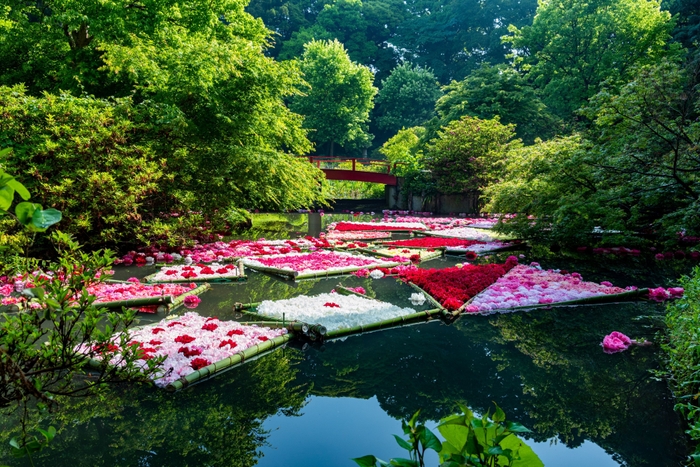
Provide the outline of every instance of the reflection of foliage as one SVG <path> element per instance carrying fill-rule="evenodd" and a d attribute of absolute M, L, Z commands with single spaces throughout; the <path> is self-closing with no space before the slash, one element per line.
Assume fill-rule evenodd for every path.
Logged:
<path fill-rule="evenodd" d="M 666 399 L 665 385 L 649 380 L 649 371 L 658 365 L 651 348 L 635 348 L 624 354 L 612 356 L 604 353 L 598 345 L 603 335 L 616 328 L 639 338 L 653 334 L 642 321 L 630 321 L 630 317 L 654 313 L 655 306 L 645 304 L 628 304 L 498 315 L 490 317 L 464 316 L 452 326 L 432 324 L 375 333 L 327 344 L 323 353 L 309 352 L 309 369 L 302 368 L 302 378 L 314 380 L 314 393 L 330 396 L 377 397 L 383 409 L 394 418 L 408 418 L 416 409 L 423 408 L 422 418 L 437 420 L 452 412 L 454 400 L 468 401 L 475 411 L 484 413 L 494 400 L 508 413 L 517 413 L 518 420 L 535 430 L 533 437 L 540 441 L 557 437 L 573 448 L 588 439 L 614 452 L 629 465 L 666 465 L 669 453 L 682 451 L 682 438 L 677 419 Z M 648 433 L 664 433 L 664 436 L 652 436 Z"/>
<path fill-rule="evenodd" d="M 308 388 L 295 384 L 296 370 L 293 366 L 300 360 L 299 351 L 290 348 L 253 362 L 192 389 L 173 394 L 147 389 L 130 388 L 116 389 L 102 396 L 65 404 L 64 408 L 54 416 L 53 422 L 61 427 L 61 433 L 50 448 L 38 456 L 39 462 L 48 465 L 96 466 L 135 465 L 208 465 L 249 466 L 254 464 L 267 435 L 262 426 L 264 419 L 280 411 L 288 415 L 296 415 L 304 403 Z M 8 444 L 3 439 L 11 437 L 12 427 L 5 427 L 0 437 L 3 448 Z"/>

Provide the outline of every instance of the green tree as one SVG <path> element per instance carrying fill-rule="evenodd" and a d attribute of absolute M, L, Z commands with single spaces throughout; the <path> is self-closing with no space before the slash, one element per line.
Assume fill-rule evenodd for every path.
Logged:
<path fill-rule="evenodd" d="M 330 155 L 334 155 L 334 144 L 338 143 L 347 149 L 368 147 L 372 136 L 367 133 L 366 126 L 377 89 L 372 85 L 373 77 L 371 71 L 366 67 L 352 62 L 342 44 L 336 40 L 331 41 L 312 41 L 305 46 L 304 56 L 299 65 L 310 87 L 306 95 L 293 97 L 290 105 L 291 109 L 305 117 L 304 126 L 312 131 L 310 138 L 319 143 L 329 143 Z"/>
<path fill-rule="evenodd" d="M 518 71 L 505 65 L 491 66 L 486 64 L 475 70 L 462 81 L 455 81 L 444 87 L 445 94 L 435 105 L 442 126 L 465 115 L 488 119 L 498 116 L 503 124 L 516 124 L 516 134 L 525 142 L 531 144 L 537 137 L 546 139 L 557 132 L 557 121 L 526 80 Z"/>
<path fill-rule="evenodd" d="M 421 124 L 433 117 L 435 104 L 442 94 L 434 74 L 429 70 L 406 63 L 393 69 L 389 77 L 382 81 L 382 86 L 377 97 L 377 124 L 381 129 L 394 133 L 403 128 L 410 128 Z"/>
<path fill-rule="evenodd" d="M 0 12 L 0 84 L 14 85 L 24 83 L 30 96 L 38 97 L 43 91 L 57 94 L 64 90 L 74 96 L 94 95 L 98 98 L 132 98 L 133 105 L 151 109 L 143 119 L 157 127 L 175 125 L 178 131 L 152 131 L 145 137 L 167 162 L 168 172 L 178 175 L 159 189 L 188 210 L 209 213 L 230 211 L 235 208 L 290 209 L 310 204 L 321 199 L 321 191 L 316 189 L 322 173 L 292 156 L 308 152 L 311 146 L 301 125 L 303 120 L 284 105 L 284 99 L 296 92 L 302 76 L 293 62 L 279 63 L 264 55 L 270 36 L 263 23 L 243 11 L 244 3 L 237 0 L 150 2 L 135 2 L 123 4 L 76 0 L 32 3 L 10 0 Z M 61 184 L 57 171 L 31 175 L 50 184 Z M 67 126 L 52 137 L 60 139 L 77 128 Z M 92 107 L 91 97 L 83 101 L 72 100 L 78 106 Z M 166 212 L 173 206 L 166 203 L 156 203 Z M 39 127 L 51 127 L 51 120 L 44 120 Z M 27 135 L 11 135 L 10 140 L 24 139 Z"/>
<path fill-rule="evenodd" d="M 607 80 L 623 83 L 630 77 L 633 66 L 653 63 L 670 52 L 667 45 L 673 25 L 670 13 L 660 10 L 660 0 L 595 0 L 588 2 L 577 0 L 541 1 L 532 25 L 519 28 L 513 26 L 509 27 L 510 35 L 503 38 L 514 49 L 515 63 L 526 72 L 537 89 L 541 90 L 544 101 L 551 110 L 561 117 L 567 119 L 591 97 L 600 90 L 601 83 Z"/>
<path fill-rule="evenodd" d="M 515 140 L 514 125 L 502 125 L 497 117 L 489 120 L 483 120 L 465 115 L 462 119 L 451 122 L 438 133 L 438 137 L 431 140 L 426 153 L 426 168 L 430 170 L 436 180 L 439 191 L 446 194 L 457 193 L 478 192 L 498 178 L 509 150 L 520 145 L 520 140 Z"/>

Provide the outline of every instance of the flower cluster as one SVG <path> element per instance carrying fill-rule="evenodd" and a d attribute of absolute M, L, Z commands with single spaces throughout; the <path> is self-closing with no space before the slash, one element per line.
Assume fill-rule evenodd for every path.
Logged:
<path fill-rule="evenodd" d="M 197 286 L 193 283 L 184 285 L 172 284 L 143 284 L 139 282 L 131 281 L 124 283 L 99 283 L 91 285 L 87 289 L 88 293 L 97 297 L 96 303 L 101 303 L 150 297 L 167 296 L 177 297 L 185 294 Z"/>
<path fill-rule="evenodd" d="M 667 252 L 659 253 L 655 254 L 655 260 L 671 260 L 675 259 L 679 260 L 686 259 L 690 259 L 696 261 L 700 260 L 700 252 L 696 251 L 692 251 L 687 253 L 682 250 L 678 250 L 674 252 Z"/>
<path fill-rule="evenodd" d="M 483 244 L 483 242 L 476 240 L 469 240 L 454 238 L 422 237 L 414 238 L 402 240 L 397 240 L 386 243 L 387 245 L 409 247 L 436 248 L 446 247 L 448 250 L 453 249 L 459 251 L 464 250 L 473 245 Z"/>
<path fill-rule="evenodd" d="M 416 269 L 405 271 L 400 275 L 401 279 L 416 284 L 432 296 L 446 308 L 450 310 L 455 310 L 459 308 L 467 301 L 491 285 L 517 264 L 517 259 L 511 256 L 504 264 L 471 265 L 460 268 L 455 267 L 442 269 Z"/>
<path fill-rule="evenodd" d="M 387 248 L 379 248 L 372 250 L 384 255 L 389 255 L 402 257 L 413 262 L 419 262 L 422 260 L 434 258 L 440 255 L 440 253 L 436 253 L 435 250 L 417 249 L 412 249 L 399 247 L 393 248 L 389 247 Z M 400 262 L 405 262 L 405 260 Z"/>
<path fill-rule="evenodd" d="M 660 288 L 649 289 L 649 299 L 658 302 L 662 302 L 671 299 L 681 298 L 684 293 L 684 289 L 680 287 L 664 289 L 663 287 L 658 287 Z"/>
<path fill-rule="evenodd" d="M 312 273 L 335 272 L 348 268 L 362 268 L 386 266 L 390 264 L 388 261 L 372 257 L 336 251 L 326 251 L 319 251 L 304 253 L 297 253 L 282 255 L 272 255 L 253 258 L 244 258 L 243 263 L 247 266 L 253 267 L 260 266 L 268 267 L 301 273 Z"/>
<path fill-rule="evenodd" d="M 267 300 L 262 302 L 257 309 L 258 314 L 279 319 L 294 320 L 314 324 L 321 324 L 330 330 L 334 330 L 369 324 L 388 319 L 414 313 L 412 308 L 402 308 L 391 304 L 354 295 L 343 295 L 332 293 L 313 296 L 299 296 L 285 300 L 271 301 Z"/>
<path fill-rule="evenodd" d="M 391 238 L 391 234 L 386 232 L 378 231 L 344 231 L 333 230 L 321 236 L 330 242 L 340 240 L 371 240 Z"/>
<path fill-rule="evenodd" d="M 469 227 L 456 227 L 432 232 L 433 235 L 438 236 L 481 241 L 486 242 L 494 242 L 496 239 L 482 230 Z"/>
<path fill-rule="evenodd" d="M 361 231 L 368 230 L 372 231 L 403 230 L 410 231 L 417 230 L 426 230 L 427 227 L 422 223 L 415 222 L 415 223 L 380 222 L 343 222 L 333 223 L 328 226 L 328 231 Z"/>
<path fill-rule="evenodd" d="M 240 277 L 240 269 L 236 265 L 229 263 L 224 265 L 217 263 L 206 264 L 200 263 L 188 265 L 177 265 L 162 268 L 159 272 L 151 276 L 150 280 L 154 282 L 168 282 L 188 280 L 205 280 L 235 278 Z"/>
<path fill-rule="evenodd" d="M 624 334 L 614 330 L 611 334 L 605 336 L 601 344 L 601 345 L 606 353 L 611 354 L 624 351 L 628 349 L 632 345 L 632 341 L 629 337 Z"/>
<path fill-rule="evenodd" d="M 130 344 L 139 346 L 143 354 L 143 360 L 159 357 L 166 357 L 162 365 L 163 373 L 155 381 L 156 386 L 163 387 L 183 376 L 210 364 L 222 360 L 257 344 L 286 333 L 286 329 L 272 329 L 254 326 L 245 326 L 233 321 L 221 321 L 216 318 L 205 318 L 193 312 L 189 312 L 173 320 L 166 319 L 154 324 L 136 330 L 132 333 Z M 83 353 L 95 353 L 90 347 L 83 347 Z"/>
<path fill-rule="evenodd" d="M 613 286 L 610 282 L 597 283 L 583 281 L 580 274 L 554 270 L 543 270 L 533 264 L 532 266 L 519 265 L 475 298 L 466 308 L 467 312 L 487 311 L 542 304 L 548 304 L 588 298 L 596 296 L 616 294 L 637 289 L 633 287 L 625 289 Z"/>

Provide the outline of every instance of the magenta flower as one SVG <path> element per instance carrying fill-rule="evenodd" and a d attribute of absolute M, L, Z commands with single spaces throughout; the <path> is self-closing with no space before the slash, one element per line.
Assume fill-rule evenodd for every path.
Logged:
<path fill-rule="evenodd" d="M 197 307 L 201 301 L 201 300 L 198 296 L 194 295 L 189 295 L 185 297 L 184 302 L 184 306 L 190 309 L 193 309 Z"/>
<path fill-rule="evenodd" d="M 632 340 L 627 336 L 617 331 L 615 331 L 610 334 L 605 336 L 601 344 L 605 352 L 610 354 L 620 352 L 627 350 L 632 343 Z"/>

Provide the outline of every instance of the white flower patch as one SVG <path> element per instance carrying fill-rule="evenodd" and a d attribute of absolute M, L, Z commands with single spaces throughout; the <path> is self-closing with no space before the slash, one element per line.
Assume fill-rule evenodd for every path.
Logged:
<path fill-rule="evenodd" d="M 423 293 L 412 293 L 409 299 L 412 305 L 416 306 L 420 306 L 424 304 L 426 300 L 426 299 Z"/>
<path fill-rule="evenodd" d="M 373 279 L 380 279 L 384 277 L 384 273 L 382 271 L 378 270 L 374 270 L 370 272 L 369 276 Z"/>
<path fill-rule="evenodd" d="M 388 319 L 415 313 L 412 308 L 402 308 L 388 303 L 352 295 L 329 294 L 327 293 L 314 296 L 300 296 L 289 299 L 275 301 L 265 300 L 257 308 L 258 314 L 278 319 L 284 319 L 290 321 L 294 320 L 314 324 L 321 324 L 329 330 L 335 330 L 370 324 Z"/>
<path fill-rule="evenodd" d="M 465 239 L 472 240 L 476 240 L 488 242 L 492 242 L 496 240 L 495 238 L 482 230 L 469 227 L 458 227 L 436 231 L 432 231 L 431 234 L 436 236 Z"/>

